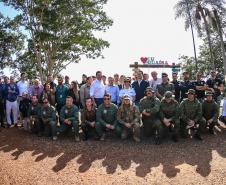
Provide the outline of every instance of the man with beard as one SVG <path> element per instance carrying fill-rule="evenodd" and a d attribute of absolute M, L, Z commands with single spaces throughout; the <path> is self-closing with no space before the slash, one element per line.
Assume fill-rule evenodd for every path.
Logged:
<path fill-rule="evenodd" d="M 105 94 L 104 95 L 104 103 L 102 104 L 98 107 L 96 116 L 97 122 L 95 123 L 95 127 L 99 137 L 100 137 L 100 140 L 103 141 L 105 140 L 105 135 L 104 130 L 107 129 L 114 131 L 118 137 L 121 133 L 122 129 L 120 125 L 118 124 L 117 117 L 118 108 L 115 104 L 111 103 L 111 95 L 107 93 Z"/>
<path fill-rule="evenodd" d="M 21 113 L 21 120 L 24 127 L 24 130 L 27 131 L 28 131 L 28 126 L 29 118 L 27 112 L 29 107 L 31 103 L 31 100 L 27 98 L 27 92 L 23 92 L 22 96 L 22 100 L 21 100 L 19 105 L 19 109 Z"/>
<path fill-rule="evenodd" d="M 48 84 L 49 82 L 52 90 L 53 89 L 57 86 L 53 81 L 53 79 L 52 75 L 48 75 L 47 80 Z"/>
<path fill-rule="evenodd" d="M 60 119 L 62 123 L 59 128 L 59 130 L 58 130 L 60 134 L 64 134 L 68 133 L 69 130 L 72 126 L 74 130 L 75 141 L 78 142 L 80 141 L 79 134 L 79 126 L 78 115 L 79 110 L 77 106 L 73 104 L 73 99 L 69 96 L 67 96 L 66 99 L 66 105 L 63 106 L 60 113 Z"/>
<path fill-rule="evenodd" d="M 41 107 L 40 116 L 41 114 L 41 119 L 44 124 L 45 128 L 45 136 L 47 137 L 52 136 L 54 141 L 55 140 L 57 139 L 57 126 L 56 111 L 54 107 L 50 105 L 50 103 L 48 99 L 47 98 L 43 98 L 43 107 Z"/>
<path fill-rule="evenodd" d="M 56 109 L 58 113 L 59 116 L 62 108 L 66 103 L 66 99 L 67 95 L 68 87 L 63 85 L 63 80 L 62 76 L 59 76 L 58 79 L 58 87 L 57 85 L 56 90 L 55 97 L 56 95 L 56 100 L 57 106 L 56 104 Z M 61 118 L 60 120 L 60 126 L 62 123 Z"/>
<path fill-rule="evenodd" d="M 205 98 L 205 90 L 209 87 L 207 86 L 205 81 L 201 79 L 201 72 L 197 72 L 196 77 L 196 82 L 195 80 L 196 87 L 200 86 L 200 88 L 201 89 L 197 90 L 196 91 L 197 98 L 200 103 L 202 103 Z"/>
<path fill-rule="evenodd" d="M 142 119 L 144 127 L 144 132 L 146 137 L 150 137 L 153 132 L 154 127 L 157 131 L 157 135 L 155 143 L 159 146 L 162 142 L 162 137 L 163 131 L 162 124 L 158 116 L 160 107 L 160 102 L 158 98 L 154 96 L 154 91 L 152 87 L 147 87 L 145 91 L 146 95 L 145 97 L 140 100 L 139 109 L 142 114 Z"/>
<path fill-rule="evenodd" d="M 41 95 L 44 89 L 43 85 L 41 85 L 39 80 L 37 79 L 35 79 L 34 84 L 31 88 L 30 95 L 31 93 L 31 97 L 33 97 L 34 94 L 37 94 L 38 96 L 39 103 L 41 103 L 41 97 L 42 99 Z"/>
<path fill-rule="evenodd" d="M 139 125 L 140 117 L 140 113 L 138 107 L 131 102 L 130 100 L 130 96 L 126 94 L 123 98 L 123 102 L 121 106 L 119 108 L 117 115 L 117 119 L 120 124 L 122 124 L 122 129 L 121 137 L 122 139 L 126 139 L 129 135 L 129 134 L 133 133 L 133 137 L 136 142 L 140 142 L 140 123 Z"/>
<path fill-rule="evenodd" d="M 32 132 L 32 130 L 36 135 L 37 133 L 40 138 L 42 135 L 42 130 L 43 126 L 41 121 L 40 118 L 40 111 L 42 106 L 39 102 L 38 104 L 38 96 L 34 94 L 32 97 L 32 104 L 29 105 L 31 106 L 29 106 L 27 114 L 29 118 L 28 125 L 28 130 L 30 134 Z M 34 125 L 33 130 L 32 129 L 32 122 L 34 122 Z"/>
<path fill-rule="evenodd" d="M 206 121 L 202 116 L 202 106 L 200 102 L 194 97 L 196 97 L 195 90 L 193 89 L 189 89 L 187 93 L 186 93 L 188 98 L 186 98 L 181 102 L 180 106 L 181 116 L 180 115 L 182 126 L 182 135 L 185 139 L 188 135 L 188 129 L 198 124 L 199 126 L 196 132 L 194 137 L 199 140 L 203 140 L 203 139 L 200 135 L 201 132 L 205 129 L 206 125 Z"/>

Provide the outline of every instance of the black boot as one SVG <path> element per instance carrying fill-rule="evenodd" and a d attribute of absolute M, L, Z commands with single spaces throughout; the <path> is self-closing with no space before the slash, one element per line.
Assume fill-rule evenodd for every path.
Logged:
<path fill-rule="evenodd" d="M 196 133 L 194 137 L 199 140 L 203 140 L 203 138 L 199 135 L 201 134 Z"/>
<path fill-rule="evenodd" d="M 173 135 L 172 138 L 174 142 L 179 142 L 179 140 L 177 136 L 175 135 Z"/>
<path fill-rule="evenodd" d="M 85 133 L 85 135 L 83 139 L 83 141 L 87 141 L 90 137 L 88 133 Z"/>
<path fill-rule="evenodd" d="M 157 136 L 155 143 L 156 145 L 160 145 L 162 143 L 162 139 L 158 137 Z"/>

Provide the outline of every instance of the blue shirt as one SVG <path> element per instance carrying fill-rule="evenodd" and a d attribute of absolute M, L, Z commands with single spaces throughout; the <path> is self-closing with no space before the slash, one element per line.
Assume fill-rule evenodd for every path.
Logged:
<path fill-rule="evenodd" d="M 111 86 L 107 85 L 105 87 L 105 92 L 111 94 L 111 102 L 115 102 L 120 103 L 119 98 L 119 87 L 116 85 Z"/>
<path fill-rule="evenodd" d="M 17 97 L 18 94 L 19 96 L 19 90 L 17 86 L 18 85 L 13 84 L 13 87 L 11 87 L 11 84 L 7 84 L 5 88 L 5 91 L 6 99 L 10 101 L 16 101 Z M 16 92 L 14 94 L 10 93 L 8 93 L 8 90 L 13 90 Z"/>

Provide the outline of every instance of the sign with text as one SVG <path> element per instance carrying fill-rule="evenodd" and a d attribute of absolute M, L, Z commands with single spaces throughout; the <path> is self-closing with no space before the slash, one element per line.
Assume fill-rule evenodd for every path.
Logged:
<path fill-rule="evenodd" d="M 158 61 L 154 59 L 156 58 L 152 57 L 141 57 L 141 62 L 145 65 L 169 65 L 167 61 L 158 60 Z"/>

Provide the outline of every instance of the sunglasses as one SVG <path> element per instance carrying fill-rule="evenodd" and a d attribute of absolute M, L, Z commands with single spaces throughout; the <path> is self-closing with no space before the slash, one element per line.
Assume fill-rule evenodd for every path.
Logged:
<path fill-rule="evenodd" d="M 110 98 L 104 98 L 104 100 L 110 100 Z"/>
<path fill-rule="evenodd" d="M 198 75 L 196 76 L 200 76 L 202 75 Z"/>
<path fill-rule="evenodd" d="M 210 72 L 213 73 L 217 73 L 215 72 Z"/>
<path fill-rule="evenodd" d="M 42 103 L 47 104 L 49 102 L 44 102 Z"/>
<path fill-rule="evenodd" d="M 188 93 L 188 95 L 195 95 L 192 93 Z"/>
<path fill-rule="evenodd" d="M 162 77 L 167 77 L 167 75 L 162 75 Z"/>

